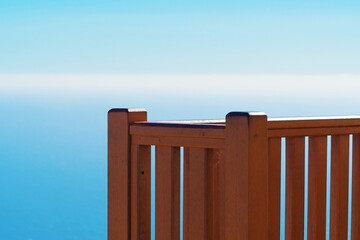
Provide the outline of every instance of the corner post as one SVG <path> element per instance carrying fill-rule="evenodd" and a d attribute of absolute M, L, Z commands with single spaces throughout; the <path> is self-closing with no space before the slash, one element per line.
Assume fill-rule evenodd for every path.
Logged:
<path fill-rule="evenodd" d="M 108 113 L 108 240 L 126 240 L 130 239 L 130 190 L 130 161 L 131 141 L 129 131 L 130 124 L 137 121 L 147 121 L 147 112 L 142 109 L 111 109 Z"/>
<path fill-rule="evenodd" d="M 268 149 L 267 124 L 267 117 L 264 113 L 246 112 L 232 112 L 226 115 L 225 152 L 225 159 L 223 167 L 223 197 L 224 201 L 223 210 L 223 214 L 222 235 L 224 239 L 230 240 L 256 240 L 260 239 L 265 240 L 269 240 L 268 225 Z"/>

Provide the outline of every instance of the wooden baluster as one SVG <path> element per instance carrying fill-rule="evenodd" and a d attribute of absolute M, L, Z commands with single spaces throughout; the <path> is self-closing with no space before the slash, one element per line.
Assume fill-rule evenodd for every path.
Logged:
<path fill-rule="evenodd" d="M 155 214 L 155 235 L 157 239 L 179 240 L 180 236 L 180 148 L 176 147 L 156 146 L 156 168 L 155 172 L 156 176 L 155 180 L 156 184 L 155 189 L 156 193 L 155 202 L 156 207 Z"/>
<path fill-rule="evenodd" d="M 285 227 L 285 240 L 304 240 L 304 231 L 304 173 L 305 169 L 304 150 L 305 141 L 304 137 L 292 137 L 286 139 L 286 194 Z"/>
<path fill-rule="evenodd" d="M 219 221 L 218 219 L 220 211 L 219 206 L 220 201 L 219 190 L 220 186 L 219 185 L 218 167 L 221 160 L 221 151 L 217 149 L 207 149 L 205 176 L 206 185 L 205 188 L 205 192 L 206 196 L 205 197 L 206 201 L 205 206 L 205 216 L 206 220 L 205 227 L 205 240 L 219 240 Z"/>
<path fill-rule="evenodd" d="M 217 181 L 217 163 L 219 154 L 216 150 L 200 148 L 185 148 L 184 151 L 184 240 L 215 240 L 218 233 L 218 224 L 215 219 L 218 215 L 218 207 L 216 199 L 218 198 Z"/>
<path fill-rule="evenodd" d="M 359 240 L 360 238 L 360 134 L 354 134 L 353 137 L 353 152 L 352 175 L 352 206 L 351 227 L 351 239 L 355 240 Z"/>
<path fill-rule="evenodd" d="M 150 240 L 151 236 L 151 146 L 141 146 L 133 144 L 131 150 L 131 204 L 130 202 L 131 210 L 131 240 Z"/>
<path fill-rule="evenodd" d="M 332 136 L 331 147 L 331 177 L 330 220 L 330 240 L 340 240 L 347 239 L 348 217 L 348 184 L 349 162 L 349 135 L 338 135 Z"/>
<path fill-rule="evenodd" d="M 309 141 L 308 178 L 308 233 L 308 240 L 320 240 L 325 239 L 326 235 L 326 187 L 327 165 L 327 136 L 317 136 L 313 137 L 309 137 Z"/>
<path fill-rule="evenodd" d="M 205 169 L 206 149 L 198 148 L 185 148 L 184 151 L 184 227 L 184 240 L 205 240 L 205 204 L 206 200 L 205 185 Z"/>
<path fill-rule="evenodd" d="M 280 240 L 280 213 L 281 181 L 281 138 L 270 138 L 268 143 L 269 159 L 269 240 Z"/>

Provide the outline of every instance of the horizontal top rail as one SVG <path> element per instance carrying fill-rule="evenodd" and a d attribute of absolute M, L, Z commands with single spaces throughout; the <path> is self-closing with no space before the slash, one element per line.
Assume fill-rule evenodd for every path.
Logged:
<path fill-rule="evenodd" d="M 175 137 L 206 138 L 225 138 L 225 124 L 203 124 L 199 123 L 205 121 L 177 121 L 175 122 L 136 122 L 130 126 L 130 135 L 139 135 L 148 136 L 146 135 L 155 136 L 170 136 Z"/>
<path fill-rule="evenodd" d="M 331 116 L 327 117 L 298 117 L 276 118 L 268 118 L 268 129 L 289 128 L 303 128 L 326 127 L 341 127 L 356 126 L 360 126 L 360 116 Z"/>
<path fill-rule="evenodd" d="M 268 136 L 271 137 L 310 136 L 321 135 L 330 135 L 343 134 L 360 133 L 360 116 L 331 116 L 327 117 L 298 117 L 276 118 L 268 118 Z M 183 121 L 163 121 L 137 122 L 131 125 L 130 130 L 130 134 L 135 135 L 150 136 L 171 136 L 175 137 L 206 138 L 219 138 L 223 139 L 225 136 L 225 120 L 185 120 Z"/>
<path fill-rule="evenodd" d="M 279 137 L 302 136 L 330 135 L 345 134 L 360 133 L 360 116 L 337 116 L 333 117 L 303 117 L 281 118 L 268 118 L 268 137 Z"/>
<path fill-rule="evenodd" d="M 208 119 L 206 120 L 173 120 L 159 121 L 155 121 L 139 122 L 136 123 L 146 123 L 159 124 L 157 123 L 164 124 L 200 124 L 225 124 L 225 120 L 223 119 Z"/>

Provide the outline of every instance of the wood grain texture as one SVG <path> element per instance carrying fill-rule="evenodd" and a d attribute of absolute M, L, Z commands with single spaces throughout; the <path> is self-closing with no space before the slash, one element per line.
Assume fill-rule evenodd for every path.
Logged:
<path fill-rule="evenodd" d="M 132 144 L 131 149 L 131 201 L 130 205 L 131 211 L 131 240 L 150 240 L 151 236 L 151 146 L 141 146 Z"/>
<path fill-rule="evenodd" d="M 155 200 L 155 235 L 157 239 L 180 240 L 180 148 L 176 147 L 172 147 L 156 146 L 156 154 L 155 161 L 156 167 L 155 171 L 156 175 L 155 180 L 156 184 L 155 189 L 156 193 Z"/>
<path fill-rule="evenodd" d="M 341 127 L 360 126 L 360 116 L 325 116 L 323 117 L 299 117 L 277 118 L 269 118 L 269 129 L 281 128 L 285 129 L 286 128 L 308 128 L 327 127 L 331 128 L 336 127 Z"/>
<path fill-rule="evenodd" d="M 354 240 L 359 240 L 360 238 L 360 134 L 355 134 L 357 135 L 353 135 L 353 146 L 352 179 L 352 207 L 351 228 L 351 239 Z"/>
<path fill-rule="evenodd" d="M 146 121 L 146 111 L 142 110 L 120 109 L 114 109 L 109 111 L 108 116 L 108 240 L 130 239 L 130 180 L 130 142 L 129 125 L 136 121 Z"/>
<path fill-rule="evenodd" d="M 215 149 L 191 148 L 185 148 L 184 151 L 184 228 L 184 240 L 212 240 L 219 239 L 219 223 L 218 219 L 219 215 L 219 194 L 218 173 L 218 166 L 221 154 L 219 150 Z"/>
<path fill-rule="evenodd" d="M 145 122 L 143 123 L 136 123 L 130 127 L 130 133 L 133 135 L 140 135 L 161 136 L 184 137 L 189 137 L 194 138 L 198 137 L 207 138 L 224 138 L 225 134 L 225 125 L 207 124 L 190 124 L 182 123 L 184 124 L 176 123 L 151 123 Z"/>
<path fill-rule="evenodd" d="M 226 229 L 225 222 L 225 193 L 224 189 L 225 183 L 225 163 L 226 159 L 225 154 L 225 149 L 218 149 L 217 154 L 218 155 L 216 163 L 216 202 L 215 210 L 216 214 L 215 221 L 216 232 L 215 237 L 216 240 L 221 240 L 225 239 L 225 227 Z"/>
<path fill-rule="evenodd" d="M 326 238 L 326 187 L 327 165 L 327 136 L 319 136 L 317 137 L 309 137 L 309 147 L 308 170 L 308 227 L 308 231 L 307 235 L 309 240 L 321 240 Z"/>
<path fill-rule="evenodd" d="M 280 213 L 281 181 L 281 138 L 269 138 L 268 148 L 269 156 L 268 155 L 269 165 L 269 240 L 280 240 Z"/>
<path fill-rule="evenodd" d="M 219 240 L 219 233 L 220 225 L 219 227 L 220 205 L 220 197 L 219 195 L 221 186 L 219 180 L 219 166 L 221 159 L 222 154 L 220 149 L 207 149 L 205 176 L 206 185 L 205 188 L 205 200 L 206 198 L 205 207 L 205 219 L 206 223 L 205 224 L 206 228 L 205 233 L 205 239 L 210 240 Z"/>
<path fill-rule="evenodd" d="M 266 115 L 262 113 L 242 113 L 234 112 L 228 114 L 226 118 L 225 160 L 223 169 L 224 173 L 224 200 L 225 202 L 223 232 L 224 230 L 223 239 L 232 239 L 237 240 L 246 239 L 250 240 L 263 239 L 268 239 L 269 235 L 268 226 L 268 156 L 267 119 Z"/>
<path fill-rule="evenodd" d="M 225 144 L 225 140 L 224 139 L 214 138 L 203 138 L 199 137 L 195 138 L 189 137 L 180 137 L 172 136 L 174 137 L 164 136 L 149 136 L 133 135 L 132 138 L 134 143 L 141 145 L 147 145 L 170 146 L 176 146 L 180 147 L 181 146 L 188 147 L 211 148 L 223 148 Z"/>
<path fill-rule="evenodd" d="M 286 138 L 286 199 L 285 222 L 285 240 L 304 240 L 304 173 L 305 169 L 304 150 L 305 141 L 304 137 L 299 137 L 293 138 Z"/>
<path fill-rule="evenodd" d="M 317 136 L 330 135 L 349 134 L 356 133 L 360 133 L 360 126 L 350 126 L 348 127 L 326 127 L 308 128 L 304 128 L 282 129 L 270 129 L 268 135 L 269 133 L 269 137 L 286 137 L 307 136 Z"/>
<path fill-rule="evenodd" d="M 348 211 L 348 184 L 349 162 L 349 135 L 340 135 L 336 136 L 331 136 L 331 177 L 330 220 L 330 240 L 338 240 L 347 239 Z"/>
<path fill-rule="evenodd" d="M 205 236 L 206 226 L 205 209 L 206 211 L 206 174 L 205 170 L 206 166 L 206 149 L 198 148 L 185 148 L 184 151 L 184 226 L 183 224 L 184 232 L 184 240 L 206 240 Z"/>
<path fill-rule="evenodd" d="M 225 120 L 223 119 L 204 119 L 202 120 L 169 120 L 151 121 L 147 121 L 148 124 L 191 124 L 195 125 L 202 124 L 225 124 Z"/>

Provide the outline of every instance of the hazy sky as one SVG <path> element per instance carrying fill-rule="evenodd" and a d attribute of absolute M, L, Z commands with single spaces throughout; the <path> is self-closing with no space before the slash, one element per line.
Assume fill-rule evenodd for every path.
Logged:
<path fill-rule="evenodd" d="M 165 74 L 360 74 L 360 1 L 261 1 L 199 1 L 195 0 L 171 1 L 148 0 L 136 1 L 91 0 L 85 1 L 56 0 L 52 1 L 44 0 L 35 1 L 25 0 L 0 1 L 0 74 Z"/>

